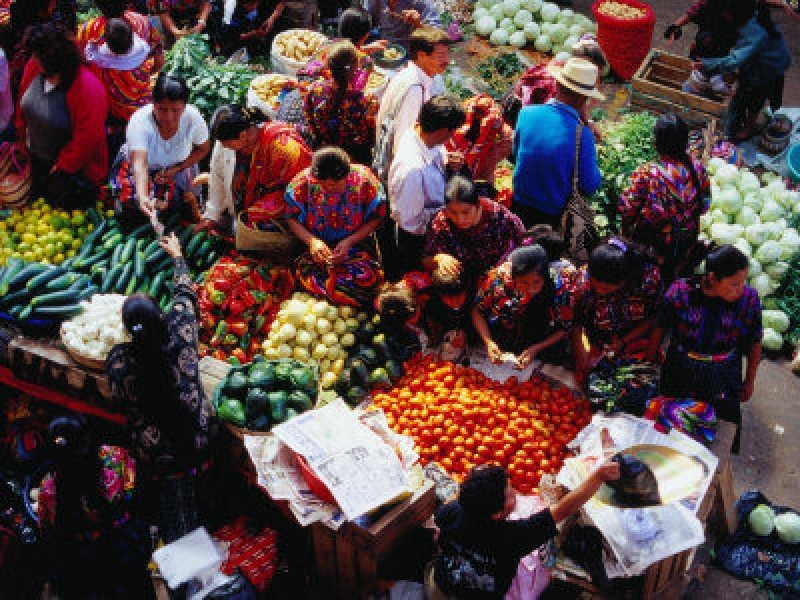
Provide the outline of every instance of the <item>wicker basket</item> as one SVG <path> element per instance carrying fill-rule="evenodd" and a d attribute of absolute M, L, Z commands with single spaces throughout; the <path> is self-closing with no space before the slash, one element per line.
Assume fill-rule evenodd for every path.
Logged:
<path fill-rule="evenodd" d="M 276 220 L 270 221 L 270 225 L 274 226 L 277 231 L 262 231 L 252 227 L 244 221 L 248 211 L 241 211 L 237 216 L 235 235 L 236 249 L 240 251 L 254 251 L 276 256 L 288 256 L 295 245 L 295 238 L 287 228 Z"/>
<path fill-rule="evenodd" d="M 65 346 L 67 352 L 72 359 L 78 364 L 92 371 L 105 371 L 105 360 L 93 359 L 82 355 L 70 349 L 69 347 Z"/>

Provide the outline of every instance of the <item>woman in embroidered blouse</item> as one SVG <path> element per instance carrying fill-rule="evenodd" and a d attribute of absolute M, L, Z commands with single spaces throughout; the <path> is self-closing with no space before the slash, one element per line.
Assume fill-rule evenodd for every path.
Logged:
<path fill-rule="evenodd" d="M 135 462 L 122 447 L 96 444 L 86 420 L 80 414 L 56 417 L 49 425 L 49 457 L 52 461 L 52 469 L 41 482 L 36 507 L 43 539 L 44 563 L 42 570 L 51 580 L 58 597 L 68 600 L 95 597 L 155 598 L 148 568 L 149 549 L 146 525 L 130 514 L 130 505 L 135 485 Z"/>
<path fill-rule="evenodd" d="M 211 408 L 200 383 L 198 365 L 198 314 L 197 295 L 177 239 L 173 234 L 161 241 L 161 246 L 174 259 L 175 267 L 172 309 L 165 315 L 148 295 L 138 294 L 128 297 L 123 305 L 122 318 L 133 342 L 114 346 L 107 359 L 106 366 L 113 398 L 126 409 L 132 450 L 141 474 L 145 497 L 167 543 L 187 534 L 201 524 L 202 510 L 199 502 L 209 497 L 203 491 L 209 459 L 209 441 L 213 419 Z"/>
<path fill-rule="evenodd" d="M 286 190 L 287 215 L 291 231 L 309 248 L 309 252 L 299 258 L 296 266 L 297 278 L 305 289 L 314 295 L 323 296 L 333 303 L 364 307 L 371 306 L 378 288 L 383 281 L 383 271 L 376 257 L 375 244 L 368 240 L 380 226 L 386 216 L 387 206 L 385 193 L 380 183 L 366 166 L 351 163 L 346 153 L 339 148 L 330 147 L 315 151 L 311 166 L 296 177 Z"/>
<path fill-rule="evenodd" d="M 493 269 L 482 279 L 472 311 L 472 320 L 475 328 L 486 347 L 490 360 L 495 363 L 503 362 L 505 354 L 512 353 L 519 367 L 526 368 L 536 357 L 556 359 L 551 349 L 566 337 L 566 327 L 562 326 L 555 309 L 557 291 L 551 276 L 547 253 L 538 245 L 519 247 L 511 253 L 507 260 Z"/>
<path fill-rule="evenodd" d="M 670 344 L 662 371 L 662 393 L 667 396 L 680 398 L 693 397 L 713 404 L 718 417 L 737 424 L 737 434 L 733 448 L 738 451 L 741 416 L 740 404 L 751 399 L 761 355 L 762 324 L 760 299 L 757 291 L 745 284 L 748 272 L 748 258 L 736 248 L 728 245 L 718 248 L 707 256 L 704 276 L 676 280 L 668 290 L 651 348 L 651 359 L 655 355 L 665 332 L 671 331 Z M 747 357 L 745 376 L 742 380 L 742 357 Z"/>
<path fill-rule="evenodd" d="M 698 238 L 700 216 L 707 210 L 710 197 L 710 182 L 705 169 L 699 161 L 694 161 L 688 156 L 689 131 L 685 121 L 673 114 L 659 116 L 654 129 L 655 148 L 659 155 L 659 161 L 638 167 L 632 174 L 629 187 L 622 193 L 619 204 L 619 212 L 622 218 L 622 233 L 634 241 L 651 247 L 658 259 L 665 281 L 670 281 L 676 276 L 681 276 L 686 258 Z"/>
<path fill-rule="evenodd" d="M 346 151 L 354 162 L 361 164 L 371 164 L 373 146 L 375 138 L 375 121 L 379 105 L 374 97 L 354 88 L 358 64 L 358 53 L 356 48 L 350 41 L 339 41 L 333 43 L 327 51 L 326 63 L 330 73 L 330 79 L 318 80 L 311 85 L 304 100 L 304 114 L 315 148 L 326 146 L 338 146 Z"/>
<path fill-rule="evenodd" d="M 239 211 L 246 210 L 250 223 L 266 225 L 274 219 L 284 219 L 286 215 L 286 205 L 284 199 L 286 187 L 300 172 L 311 164 L 312 153 L 293 126 L 278 122 L 268 122 L 268 118 L 258 109 L 243 107 L 239 105 L 226 105 L 217 110 L 211 120 L 212 136 L 218 141 L 212 157 L 209 197 L 204 218 L 208 221 L 222 226 L 226 221 L 231 222 Z"/>
<path fill-rule="evenodd" d="M 573 349 L 576 362 L 575 381 L 582 386 L 589 372 L 602 356 L 609 354 L 627 356 L 645 354 L 648 349 L 663 292 L 658 268 L 648 262 L 643 252 L 639 248 L 613 237 L 609 242 L 598 247 L 591 253 L 587 268 L 583 268 L 576 293 L 573 335 Z M 588 340 L 588 348 L 583 340 Z"/>
<path fill-rule="evenodd" d="M 445 193 L 445 205 L 433 218 L 428 226 L 423 253 L 423 264 L 426 270 L 431 271 L 436 267 L 448 271 L 463 271 L 468 289 L 474 290 L 478 279 L 521 243 L 524 235 L 524 228 L 520 219 L 506 208 L 488 199 L 479 197 L 474 183 L 465 177 L 455 175 L 448 184 Z"/>

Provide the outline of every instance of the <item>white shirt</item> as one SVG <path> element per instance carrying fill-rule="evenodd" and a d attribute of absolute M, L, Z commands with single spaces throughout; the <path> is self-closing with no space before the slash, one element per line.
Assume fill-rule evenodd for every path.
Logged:
<path fill-rule="evenodd" d="M 235 151 L 225 148 L 218 140 L 213 147 L 210 163 L 209 184 L 209 193 L 204 217 L 217 223 L 226 211 L 233 218 L 235 209 L 232 187 L 236 161 Z"/>
<path fill-rule="evenodd" d="M 441 144 L 431 148 L 424 144 L 416 130 L 412 128 L 401 137 L 395 157 L 390 168 L 388 182 L 391 217 L 403 231 L 415 235 L 424 235 L 429 223 L 437 211 L 444 206 L 445 180 L 445 149 Z"/>
<path fill-rule="evenodd" d="M 164 140 L 159 133 L 153 114 L 153 105 L 149 104 L 137 110 L 131 117 L 126 132 L 128 151 L 141 150 L 147 151 L 148 168 L 152 170 L 168 168 L 186 160 L 192 151 L 194 146 L 200 145 L 209 140 L 209 130 L 200 112 L 193 106 L 187 104 L 180 121 L 176 134 L 168 140 Z"/>
<path fill-rule="evenodd" d="M 417 121 L 421 106 L 434 95 L 446 92 L 440 77 L 432 78 L 419 68 L 413 61 L 409 61 L 407 65 L 392 78 L 383 94 L 377 118 L 377 123 L 382 123 L 386 119 L 391 108 L 398 99 L 399 94 L 406 93 L 394 119 L 394 146 L 392 156 L 396 155 L 399 145 L 404 133 L 413 128 Z M 380 127 L 377 134 L 380 135 Z"/>

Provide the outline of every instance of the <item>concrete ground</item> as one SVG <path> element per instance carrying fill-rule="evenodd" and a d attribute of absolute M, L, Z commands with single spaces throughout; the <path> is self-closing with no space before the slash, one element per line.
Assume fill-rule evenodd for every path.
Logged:
<path fill-rule="evenodd" d="M 753 400 L 744 409 L 741 453 L 733 459 L 735 496 L 750 488 L 759 488 L 771 501 L 800 508 L 800 395 L 800 379 L 790 372 L 787 364 L 767 360 L 760 368 Z M 709 566 L 708 548 L 704 548 L 692 570 L 693 580 L 685 597 L 694 600 L 714 600 L 740 598 L 768 598 L 769 594 L 751 583 L 736 580 L 724 572 Z M 773 11 L 773 17 L 783 31 L 793 59 L 793 66 L 787 74 L 784 95 L 784 107 L 800 107 L 800 20 L 792 20 L 781 11 Z M 658 15 L 652 45 L 685 56 L 696 31 L 693 26 L 684 27 L 683 39 L 668 47 L 663 38 L 663 31 L 685 11 L 691 2 L 676 2 L 672 0 L 648 0 Z M 574 9 L 590 15 L 591 0 L 574 0 Z"/>

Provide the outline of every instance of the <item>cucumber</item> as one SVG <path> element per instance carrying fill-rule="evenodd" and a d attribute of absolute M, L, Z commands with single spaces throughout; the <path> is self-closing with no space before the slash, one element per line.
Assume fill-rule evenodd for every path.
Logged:
<path fill-rule="evenodd" d="M 32 308 L 43 306 L 73 304 L 79 301 L 79 294 L 72 288 L 68 289 L 41 295 L 34 297 L 29 303 Z"/>
<path fill-rule="evenodd" d="M 33 317 L 67 319 L 76 316 L 84 311 L 82 307 L 79 303 L 73 303 L 75 304 L 47 306 L 40 306 L 32 310 Z"/>
<path fill-rule="evenodd" d="M 167 271 L 159 271 L 153 278 L 148 291 L 149 296 L 153 298 L 158 298 L 167 278 Z"/>
<path fill-rule="evenodd" d="M 145 258 L 143 252 L 135 251 L 134 254 L 134 271 L 137 278 L 141 280 L 145 275 Z"/>
<path fill-rule="evenodd" d="M 211 253 L 213 245 L 213 241 L 211 237 L 207 237 L 197 251 L 195 256 L 195 260 L 198 265 L 204 266 L 209 264 L 208 259 Z"/>
<path fill-rule="evenodd" d="M 86 217 L 96 228 L 103 224 L 103 220 L 99 214 L 97 210 L 93 205 L 86 210 Z"/>
<path fill-rule="evenodd" d="M 33 291 L 45 285 L 50 281 L 59 277 L 65 274 L 65 271 L 59 267 L 54 267 L 44 272 L 29 279 L 25 286 L 30 290 Z"/>
<path fill-rule="evenodd" d="M 174 262 L 173 258 L 167 255 L 163 259 L 152 267 L 153 270 L 157 272 L 168 269 L 173 266 Z"/>
<path fill-rule="evenodd" d="M 129 280 L 133 272 L 133 265 L 130 263 L 123 265 L 123 269 L 121 274 L 118 280 L 114 285 L 113 289 L 122 294 L 126 288 Z"/>
<path fill-rule="evenodd" d="M 82 273 L 77 280 L 71 285 L 69 289 L 76 292 L 81 290 L 87 286 L 91 284 L 91 277 Z"/>
<path fill-rule="evenodd" d="M 132 295 L 135 291 L 138 285 L 138 280 L 137 275 L 133 274 L 128 282 L 123 294 L 127 296 Z"/>
<path fill-rule="evenodd" d="M 27 288 L 23 287 L 20 290 L 7 294 L 0 299 L 0 305 L 9 308 L 27 303 L 31 297 L 31 293 Z"/>
<path fill-rule="evenodd" d="M 182 247 L 186 247 L 186 245 L 190 239 L 193 233 L 193 226 L 187 226 L 178 236 L 179 241 Z"/>
<path fill-rule="evenodd" d="M 26 305 L 20 312 L 18 316 L 19 320 L 28 320 L 30 317 L 32 312 L 32 308 L 30 305 Z"/>
<path fill-rule="evenodd" d="M 129 262 L 132 258 L 135 249 L 136 239 L 134 238 L 129 238 L 125 244 L 121 254 L 119 258 L 120 262 L 124 264 Z"/>
<path fill-rule="evenodd" d="M 100 286 L 101 286 L 105 279 L 106 274 L 108 273 L 108 269 L 104 266 L 92 272 L 91 278 L 92 282 Z"/>
<path fill-rule="evenodd" d="M 149 232 L 152 232 L 152 225 L 148 222 L 136 228 L 129 233 L 129 237 L 138 238 L 142 237 Z"/>
<path fill-rule="evenodd" d="M 72 266 L 74 262 L 74 257 L 72 258 L 68 258 L 61 262 L 60 265 L 63 268 L 68 271 L 70 271 Z"/>
<path fill-rule="evenodd" d="M 105 241 L 103 245 L 107 250 L 111 250 L 118 244 L 122 242 L 123 238 L 123 234 L 117 231 L 106 241 Z"/>
<path fill-rule="evenodd" d="M 212 266 L 216 264 L 221 256 L 220 252 L 216 250 L 212 250 L 209 254 L 207 258 L 207 264 L 208 266 Z"/>
<path fill-rule="evenodd" d="M 103 245 L 113 237 L 117 235 L 117 234 L 122 235 L 122 233 L 115 227 L 109 226 L 105 232 L 100 239 L 100 241 Z"/>
<path fill-rule="evenodd" d="M 143 251 L 146 257 L 148 257 L 159 249 L 160 249 L 159 241 L 158 239 L 154 239 L 145 247 Z"/>
<path fill-rule="evenodd" d="M 79 300 L 85 300 L 95 294 L 99 292 L 99 287 L 95 285 L 91 284 L 82 289 L 79 293 Z"/>
<path fill-rule="evenodd" d="M 159 247 L 156 251 L 149 255 L 146 260 L 147 265 L 151 265 L 156 264 L 161 261 L 167 256 L 166 251 Z"/>
<path fill-rule="evenodd" d="M 114 248 L 111 259 L 110 264 L 112 267 L 120 264 L 120 257 L 122 252 L 125 246 L 121 244 Z"/>
<path fill-rule="evenodd" d="M 205 232 L 201 231 L 193 235 L 193 236 L 186 246 L 185 254 L 187 258 L 192 258 L 199 249 L 203 243 L 206 237 Z"/>
<path fill-rule="evenodd" d="M 91 270 L 92 267 L 99 264 L 103 264 L 108 262 L 109 252 L 103 248 L 95 254 L 88 257 L 81 262 L 80 269 L 84 271 L 87 270 Z"/>
<path fill-rule="evenodd" d="M 19 318 L 19 316 L 25 307 L 24 305 L 15 305 L 9 310 L 9 314 L 16 318 Z"/>
<path fill-rule="evenodd" d="M 49 281 L 45 286 L 47 290 L 54 291 L 65 289 L 73 285 L 79 277 L 79 275 L 75 273 L 67 273 Z"/>
<path fill-rule="evenodd" d="M 18 272 L 11 280 L 9 286 L 12 289 L 16 289 L 23 286 L 32 278 L 52 268 L 48 265 L 37 263 L 30 263 Z"/>
<path fill-rule="evenodd" d="M 83 246 L 92 247 L 98 239 L 99 240 L 103 235 L 106 231 L 108 226 L 107 221 L 103 221 L 98 224 L 96 224 L 95 229 L 86 236 L 83 241 Z"/>
<path fill-rule="evenodd" d="M 112 266 L 105 276 L 102 283 L 101 288 L 101 292 L 106 293 L 110 292 L 115 289 L 115 284 L 121 274 L 124 266 L 119 264 L 115 266 Z"/>
<path fill-rule="evenodd" d="M 0 278 L 0 297 L 5 295 L 8 291 L 12 279 L 23 269 L 25 265 L 24 261 L 18 258 L 9 258 L 6 265 L 2 278 Z"/>
<path fill-rule="evenodd" d="M 159 307 L 160 307 L 162 311 L 166 312 L 168 309 L 171 301 L 169 297 L 168 296 L 164 296 L 159 303 Z"/>
<path fill-rule="evenodd" d="M 139 280 L 139 284 L 136 289 L 135 293 L 147 294 L 151 283 L 151 279 L 149 277 L 145 277 Z"/>

